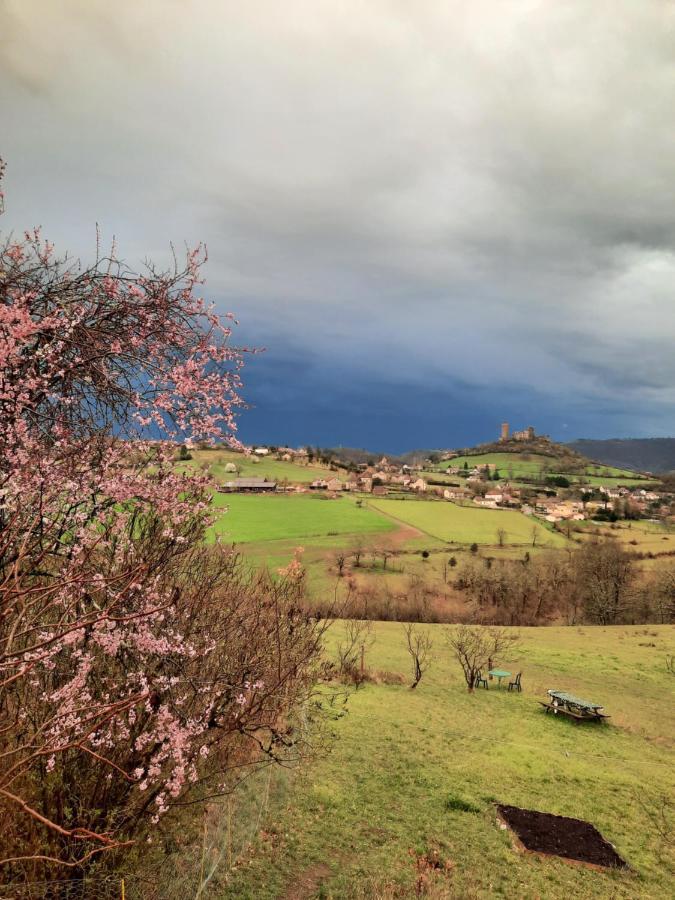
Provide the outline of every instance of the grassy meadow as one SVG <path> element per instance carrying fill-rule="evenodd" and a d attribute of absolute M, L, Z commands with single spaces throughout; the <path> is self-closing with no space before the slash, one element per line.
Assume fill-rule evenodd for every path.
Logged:
<path fill-rule="evenodd" d="M 212 502 L 214 510 L 223 510 L 211 529 L 211 535 L 218 535 L 225 541 L 239 543 L 263 542 L 278 540 L 301 540 L 351 534 L 374 533 L 392 531 L 396 526 L 391 521 L 365 506 L 359 507 L 351 496 L 341 496 L 335 499 L 313 494 L 279 495 L 224 494 L 215 493 Z"/>
<path fill-rule="evenodd" d="M 675 652 L 675 629 L 668 626 L 522 629 L 520 647 L 503 664 L 509 671 L 523 670 L 523 694 L 517 695 L 493 687 L 469 695 L 444 643 L 445 626 L 427 626 L 434 638 L 434 663 L 414 693 L 404 684 L 368 684 L 349 696 L 345 715 L 331 723 L 331 749 L 294 772 L 277 797 L 273 788 L 269 817 L 229 878 L 222 871 L 214 896 L 239 900 L 395 898 L 415 897 L 415 858 L 436 850 L 449 869 L 432 874 L 428 896 L 439 898 L 627 898 L 664 898 L 672 895 L 673 858 L 651 818 L 663 797 L 675 794 L 673 758 L 675 679 L 665 670 L 665 654 Z M 630 871 L 598 871 L 514 850 L 510 836 L 496 824 L 494 806 L 497 801 L 592 821 L 630 865 Z M 556 686 L 605 704 L 610 724 L 580 726 L 544 714 L 536 701 Z M 367 663 L 371 669 L 409 675 L 409 662 L 398 623 L 378 623 Z M 327 653 L 331 655 L 343 629 L 338 622 L 329 633 Z"/>
<path fill-rule="evenodd" d="M 532 546 L 533 542 L 532 528 L 537 528 L 536 543 L 554 548 L 566 546 L 567 542 L 564 536 L 545 527 L 540 521 L 515 510 L 493 510 L 458 505 L 448 502 L 413 500 L 372 499 L 368 501 L 368 508 L 378 510 L 431 536 L 447 542 L 486 545 L 499 544 L 497 530 L 505 529 L 504 544 Z"/>

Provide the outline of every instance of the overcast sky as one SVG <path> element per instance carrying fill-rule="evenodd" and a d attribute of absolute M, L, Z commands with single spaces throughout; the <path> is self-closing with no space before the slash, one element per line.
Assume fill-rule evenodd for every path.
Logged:
<path fill-rule="evenodd" d="M 97 221 L 130 263 L 148 256 L 165 260 L 169 242 L 208 243 L 207 294 L 241 320 L 241 340 L 269 348 L 247 370 L 248 397 L 256 406 L 241 420 L 244 439 L 355 445 L 390 450 L 467 444 L 492 437 L 503 417 L 520 427 L 531 424 L 557 438 L 675 435 L 675 5 L 665 0 L 236 0 L 0 0 L 0 155 L 7 161 L 5 230 L 39 224 L 58 247 L 91 258 Z"/>

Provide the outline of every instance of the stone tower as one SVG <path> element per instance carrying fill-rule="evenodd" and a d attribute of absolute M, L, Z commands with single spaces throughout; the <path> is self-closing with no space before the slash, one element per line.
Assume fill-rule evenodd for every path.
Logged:
<path fill-rule="evenodd" d="M 500 441 L 507 441 L 509 437 L 509 426 L 508 422 L 503 422 L 501 425 L 501 434 Z"/>

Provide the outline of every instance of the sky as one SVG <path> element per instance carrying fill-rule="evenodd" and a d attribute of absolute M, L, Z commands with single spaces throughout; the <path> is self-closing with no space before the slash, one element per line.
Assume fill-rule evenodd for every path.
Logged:
<path fill-rule="evenodd" d="M 285 0 L 116 0 L 0 0 L 0 154 L 7 164 L 2 232 L 38 225 L 57 246 L 89 261 L 94 253 L 96 223 L 128 262 L 167 261 L 170 244 L 208 244 L 205 294 L 238 318 L 237 341 L 266 348 L 245 370 L 247 409 L 239 426 L 246 442 L 363 446 L 392 453 L 420 447 L 461 447 L 494 438 L 503 419 L 562 439 L 675 435 L 675 5 L 667 0 Z"/>

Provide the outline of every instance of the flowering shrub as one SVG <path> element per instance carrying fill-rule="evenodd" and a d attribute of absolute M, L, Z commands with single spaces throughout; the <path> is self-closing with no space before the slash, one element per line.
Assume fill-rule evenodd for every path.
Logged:
<path fill-rule="evenodd" d="M 230 346 L 232 317 L 222 320 L 197 295 L 203 251 L 190 252 L 184 268 L 134 274 L 112 255 L 85 269 L 55 255 L 51 245 L 36 231 L 0 246 L 0 815 L 4 824 L 0 852 L 6 879 L 65 865 L 77 870 L 104 851 L 123 847 L 170 817 L 178 807 L 218 793 L 228 766 L 252 760 L 254 752 L 274 758 L 291 743 L 291 712 L 311 683 L 322 629 L 299 610 L 304 581 L 299 565 L 281 579 L 246 575 L 232 549 L 203 544 L 209 506 L 209 484 L 205 475 L 178 473 L 172 464 L 177 442 L 235 438 L 241 367 L 248 351 Z"/>

